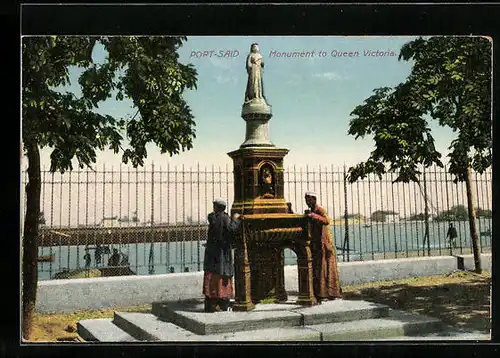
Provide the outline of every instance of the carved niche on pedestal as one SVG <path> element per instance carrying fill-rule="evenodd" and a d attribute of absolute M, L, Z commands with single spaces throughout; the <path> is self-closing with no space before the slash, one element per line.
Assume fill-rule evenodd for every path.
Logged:
<path fill-rule="evenodd" d="M 260 173 L 259 178 L 260 178 L 259 187 L 260 197 L 267 199 L 275 198 L 276 193 L 275 192 L 275 175 L 273 165 L 266 163 L 261 166 L 259 173 Z"/>
<path fill-rule="evenodd" d="M 275 148 L 243 148 L 227 154 L 233 159 L 234 167 L 234 185 L 235 197 L 231 213 L 237 212 L 241 214 L 274 213 L 287 213 L 288 209 L 284 197 L 284 181 L 283 158 L 289 151 L 285 149 Z"/>

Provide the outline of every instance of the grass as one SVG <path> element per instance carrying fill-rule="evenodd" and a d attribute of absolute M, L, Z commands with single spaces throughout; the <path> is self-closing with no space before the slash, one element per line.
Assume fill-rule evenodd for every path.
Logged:
<path fill-rule="evenodd" d="M 353 286 L 347 286 L 343 288 L 343 298 L 351 300 L 363 300 L 385 304 L 395 309 L 409 311 L 438 318 L 447 324 L 469 330 L 476 330 L 486 333 L 490 332 L 491 322 L 490 318 L 491 286 L 491 272 L 484 272 L 480 275 L 473 272 L 456 271 L 451 274 L 410 278 L 394 281 L 376 282 Z"/>
<path fill-rule="evenodd" d="M 276 298 L 265 298 L 259 301 L 261 302 L 258 303 L 265 304 L 270 304 L 275 303 L 277 302 Z"/>
<path fill-rule="evenodd" d="M 485 272 L 481 275 L 470 272 L 457 271 L 450 274 L 410 278 L 393 281 L 383 281 L 343 287 L 343 298 L 349 300 L 363 300 L 385 304 L 395 309 L 410 311 L 435 317 L 452 326 L 489 333 L 491 325 L 490 316 L 490 300 L 491 272 Z M 86 319 L 103 318 L 112 318 L 114 311 L 139 312 L 151 312 L 151 304 L 145 306 L 108 308 L 94 311 L 82 311 L 71 313 L 49 314 L 35 314 L 34 320 L 32 341 L 79 341 L 80 339 L 76 331 L 76 325 L 78 321 Z"/>
<path fill-rule="evenodd" d="M 106 318 L 113 318 L 114 311 L 129 312 L 151 312 L 151 305 L 145 305 L 143 306 L 112 308 L 108 308 L 97 310 L 87 310 L 70 313 L 46 314 L 36 313 L 34 317 L 32 337 L 31 341 L 43 342 L 66 341 L 82 341 L 76 332 L 77 322 L 85 319 Z"/>

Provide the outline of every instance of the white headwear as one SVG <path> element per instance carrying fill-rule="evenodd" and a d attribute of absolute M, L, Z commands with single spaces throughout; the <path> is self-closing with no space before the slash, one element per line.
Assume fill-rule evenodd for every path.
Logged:
<path fill-rule="evenodd" d="M 317 194 L 315 192 L 309 191 L 305 193 L 305 196 L 308 196 L 317 198 Z"/>
<path fill-rule="evenodd" d="M 218 205 L 223 206 L 225 207 L 226 205 L 225 199 L 224 201 L 222 198 L 218 198 L 214 200 L 213 203 Z"/>

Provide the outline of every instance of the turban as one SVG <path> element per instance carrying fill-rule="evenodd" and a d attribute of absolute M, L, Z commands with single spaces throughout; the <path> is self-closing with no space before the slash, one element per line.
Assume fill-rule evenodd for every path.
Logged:
<path fill-rule="evenodd" d="M 226 206 L 226 202 L 223 199 L 219 198 L 217 200 L 216 198 L 213 202 L 213 203 L 218 205 L 226 207 L 224 206 Z"/>
<path fill-rule="evenodd" d="M 309 191 L 310 192 L 306 192 L 305 195 L 306 196 L 314 197 L 317 198 L 317 194 L 315 192 Z"/>

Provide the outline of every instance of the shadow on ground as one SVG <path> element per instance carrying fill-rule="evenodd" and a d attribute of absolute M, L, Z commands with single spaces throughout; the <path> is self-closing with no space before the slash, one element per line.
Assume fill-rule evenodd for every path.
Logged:
<path fill-rule="evenodd" d="M 437 318 L 447 324 L 461 329 L 481 331 L 488 334 L 491 328 L 490 313 L 490 292 L 491 278 L 479 276 L 460 283 L 447 283 L 433 286 L 429 285 L 423 286 L 396 283 L 372 288 L 363 288 L 342 293 L 345 300 L 365 300 L 385 304 L 395 309 L 422 314 Z"/>

